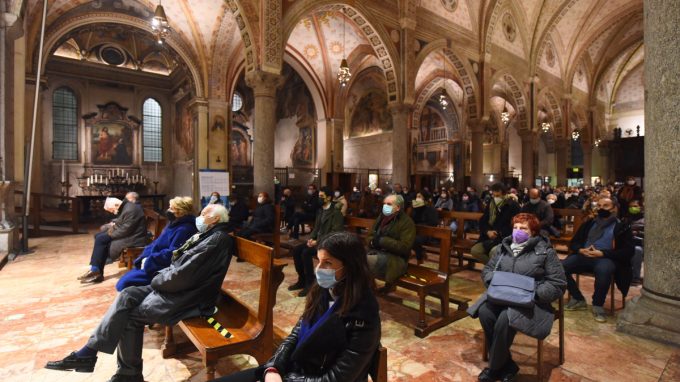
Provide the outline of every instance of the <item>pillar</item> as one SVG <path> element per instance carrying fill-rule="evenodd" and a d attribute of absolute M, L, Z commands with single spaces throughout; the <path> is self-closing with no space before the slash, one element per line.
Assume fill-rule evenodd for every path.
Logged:
<path fill-rule="evenodd" d="M 396 183 L 409 184 L 409 180 L 408 157 L 410 140 L 408 124 L 411 108 L 409 105 L 401 104 L 393 104 L 389 107 L 392 117 L 393 123 L 392 146 L 392 184 Z"/>
<path fill-rule="evenodd" d="M 219 99 L 210 99 L 208 102 L 208 115 L 209 119 L 208 128 L 208 165 L 210 169 L 226 170 L 228 167 L 229 131 L 230 107 L 229 103 Z"/>
<path fill-rule="evenodd" d="M 253 89 L 255 102 L 254 107 L 253 140 L 254 194 L 264 191 L 272 197 L 274 196 L 274 168 L 275 130 L 277 122 L 276 113 L 276 91 L 284 82 L 283 76 L 259 70 L 254 70 L 247 73 L 245 78 L 247 85 Z"/>
<path fill-rule="evenodd" d="M 534 161 L 534 147 L 535 135 L 530 132 L 521 135 L 522 147 L 522 159 L 521 163 L 522 169 L 522 179 L 521 184 L 525 187 L 531 187 L 534 183 L 535 176 Z"/>
<path fill-rule="evenodd" d="M 677 149 L 678 136 L 677 127 L 680 123 L 680 116 L 668 110 L 675 110 L 680 92 L 680 47 L 677 43 L 680 39 L 680 31 L 677 27 L 680 22 L 680 10 L 675 3 L 662 0 L 649 0 L 644 2 L 645 61 L 644 67 L 646 103 L 645 110 L 646 135 L 645 140 L 645 224 L 645 275 L 641 296 L 633 299 L 619 317 L 617 329 L 623 332 L 680 346 L 680 260 L 680 241 L 668 239 L 676 236 L 680 229 L 680 220 L 677 215 L 680 205 L 677 195 L 677 165 L 680 161 L 680 154 Z"/>
<path fill-rule="evenodd" d="M 194 149 L 193 194 L 194 200 L 200 200 L 200 196 L 209 196 L 207 195 L 201 195 L 200 191 L 199 176 L 200 169 L 208 169 L 209 165 L 208 154 L 209 156 L 208 137 L 208 100 L 196 98 L 191 101 L 188 106 L 193 120 L 193 116 L 197 115 L 197 126 L 195 126 L 194 137 L 195 144 Z"/>
<path fill-rule="evenodd" d="M 567 175 L 566 173 L 568 164 L 567 161 L 567 151 L 570 147 L 570 141 L 567 139 L 560 139 L 555 141 L 555 162 L 556 184 L 559 186 L 565 186 L 567 182 Z"/>
<path fill-rule="evenodd" d="M 344 120 L 335 118 L 322 119 L 317 121 L 317 160 L 316 167 L 320 169 L 321 174 L 322 184 L 326 185 L 326 174 L 342 172 L 344 167 L 344 151 L 343 136 Z"/>
<path fill-rule="evenodd" d="M 483 146 L 484 136 L 484 124 L 490 122 L 487 120 L 480 123 L 476 123 L 471 126 L 471 181 L 473 186 L 481 192 L 481 189 L 485 183 L 483 171 L 483 158 L 484 150 Z"/>
<path fill-rule="evenodd" d="M 583 163 L 583 184 L 590 186 L 591 182 L 592 175 L 593 149 L 592 145 L 589 143 L 583 143 L 582 145 L 584 165 Z"/>

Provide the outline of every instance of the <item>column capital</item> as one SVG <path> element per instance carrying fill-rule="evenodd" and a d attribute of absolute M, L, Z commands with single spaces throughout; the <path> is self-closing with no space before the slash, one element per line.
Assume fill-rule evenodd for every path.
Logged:
<path fill-rule="evenodd" d="M 18 16 L 15 14 L 7 12 L 4 12 L 0 13 L 0 28 L 11 28 L 18 19 Z"/>
<path fill-rule="evenodd" d="M 274 97 L 278 88 L 282 86 L 285 81 L 285 77 L 281 75 L 261 70 L 254 70 L 246 73 L 245 78 L 246 84 L 253 89 L 255 96 L 265 96 Z"/>
<path fill-rule="evenodd" d="M 402 103 L 395 102 L 388 104 L 388 109 L 390 113 L 394 116 L 396 114 L 406 114 L 410 113 L 413 109 L 413 105 L 405 103 Z"/>

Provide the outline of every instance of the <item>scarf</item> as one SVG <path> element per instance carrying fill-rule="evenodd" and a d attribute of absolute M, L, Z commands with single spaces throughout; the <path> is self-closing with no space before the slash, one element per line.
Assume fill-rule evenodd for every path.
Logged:
<path fill-rule="evenodd" d="M 489 207 L 489 226 L 493 226 L 497 216 L 501 209 L 504 205 L 507 199 L 508 198 L 504 196 L 502 201 L 497 205 L 496 206 L 495 199 L 492 198 Z"/>
<path fill-rule="evenodd" d="M 311 322 L 306 320 L 302 320 L 298 334 L 298 340 L 296 344 L 296 349 L 308 339 L 312 333 L 326 321 L 328 320 L 335 311 L 337 306 L 339 305 L 338 303 L 333 301 L 330 296 L 323 296 L 320 302 L 326 306 L 330 305 L 326 310 L 320 317 L 314 319 L 313 318 Z"/>
<path fill-rule="evenodd" d="M 517 257 L 527 245 L 529 243 L 530 239 L 529 239 L 522 243 L 515 243 L 513 242 L 510 246 L 511 249 L 513 253 L 513 257 Z"/>
<path fill-rule="evenodd" d="M 589 231 L 586 243 L 594 243 L 600 238 L 601 238 L 605 231 L 611 224 L 615 224 L 617 220 L 616 215 L 612 214 L 611 216 L 605 219 L 599 218 L 595 218 L 595 222 L 593 226 Z"/>
<path fill-rule="evenodd" d="M 380 223 L 378 230 L 379 233 L 383 233 L 383 231 L 387 225 L 389 225 L 392 221 L 396 219 L 396 218 L 399 213 L 395 212 L 388 216 L 383 217 L 383 218 Z"/>
<path fill-rule="evenodd" d="M 172 260 L 173 261 L 174 261 L 180 257 L 187 250 L 195 243 L 200 239 L 201 235 L 201 233 L 197 233 L 192 236 L 179 248 L 173 251 Z"/>

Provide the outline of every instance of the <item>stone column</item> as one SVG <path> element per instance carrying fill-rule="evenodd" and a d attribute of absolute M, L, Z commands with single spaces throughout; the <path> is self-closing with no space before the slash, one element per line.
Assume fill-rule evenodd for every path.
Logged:
<path fill-rule="evenodd" d="M 392 117 L 393 123 L 392 146 L 392 184 L 396 183 L 409 184 L 409 176 L 408 157 L 410 140 L 409 135 L 408 121 L 410 116 L 411 106 L 403 104 L 393 104 L 389 107 Z"/>
<path fill-rule="evenodd" d="M 254 194 L 265 191 L 272 197 L 274 196 L 274 168 L 275 130 L 277 122 L 276 113 L 276 91 L 284 82 L 283 76 L 259 70 L 254 70 L 247 73 L 245 78 L 247 85 L 253 89 L 255 101 L 254 110 L 253 142 L 254 190 Z"/>
<path fill-rule="evenodd" d="M 649 0 L 644 2 L 645 61 L 644 66 L 646 100 L 645 105 L 646 134 L 645 139 L 645 214 L 646 226 L 644 283 L 641 296 L 632 300 L 620 316 L 617 327 L 619 331 L 680 346 L 680 260 L 680 241 L 671 239 L 680 231 L 680 220 L 677 215 L 680 205 L 677 195 L 677 165 L 680 161 L 680 154 L 678 150 L 680 115 L 671 111 L 676 108 L 680 92 L 680 47 L 677 43 L 680 39 L 680 10 L 675 3 L 662 0 Z"/>
<path fill-rule="evenodd" d="M 188 107 L 192 116 L 197 115 L 197 125 L 195 126 L 194 137 L 195 145 L 194 143 L 193 186 L 193 193 L 194 200 L 200 200 L 201 196 L 200 191 L 199 170 L 209 168 L 208 163 L 208 156 L 209 152 L 208 143 L 208 104 L 207 100 L 201 98 L 197 98 L 190 101 Z"/>
<path fill-rule="evenodd" d="M 592 164 L 593 158 L 592 154 L 593 152 L 593 148 L 591 144 L 586 142 L 582 143 L 583 157 L 583 179 L 584 185 L 591 185 L 592 171 Z"/>
<path fill-rule="evenodd" d="M 208 159 L 209 168 L 213 169 L 226 170 L 228 166 L 229 130 L 230 104 L 220 99 L 210 99 L 208 102 L 208 114 L 209 118 L 208 129 L 208 140 L 207 144 L 209 152 Z"/>
<path fill-rule="evenodd" d="M 316 167 L 320 168 L 322 182 L 325 186 L 326 178 L 326 174 L 333 172 L 342 172 L 343 168 L 344 154 L 343 136 L 344 120 L 335 118 L 328 118 L 317 121 L 317 145 L 316 150 L 317 154 Z"/>
<path fill-rule="evenodd" d="M 534 163 L 534 141 L 535 135 L 530 132 L 521 135 L 522 147 L 522 159 L 521 163 L 522 169 L 522 180 L 521 184 L 526 187 L 531 187 L 534 183 L 535 174 Z"/>
<path fill-rule="evenodd" d="M 566 139 L 560 139 L 555 141 L 555 159 L 556 165 L 555 169 L 556 177 L 556 184 L 561 186 L 565 186 L 567 182 L 566 170 L 568 165 L 567 162 L 567 151 L 570 146 L 570 141 Z"/>
<path fill-rule="evenodd" d="M 471 128 L 471 181 L 473 186 L 480 192 L 485 183 L 484 181 L 483 166 L 484 149 L 483 145 L 484 137 L 484 123 L 488 123 L 488 121 L 483 121 L 480 123 L 475 123 Z"/>

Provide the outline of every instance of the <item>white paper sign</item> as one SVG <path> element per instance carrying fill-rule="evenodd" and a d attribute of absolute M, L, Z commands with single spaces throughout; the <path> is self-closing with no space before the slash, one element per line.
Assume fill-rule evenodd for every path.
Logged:
<path fill-rule="evenodd" d="M 212 192 L 217 192 L 223 196 L 228 196 L 230 192 L 229 179 L 229 174 L 227 171 L 203 170 L 199 170 L 199 188 L 201 196 L 210 196 Z"/>

